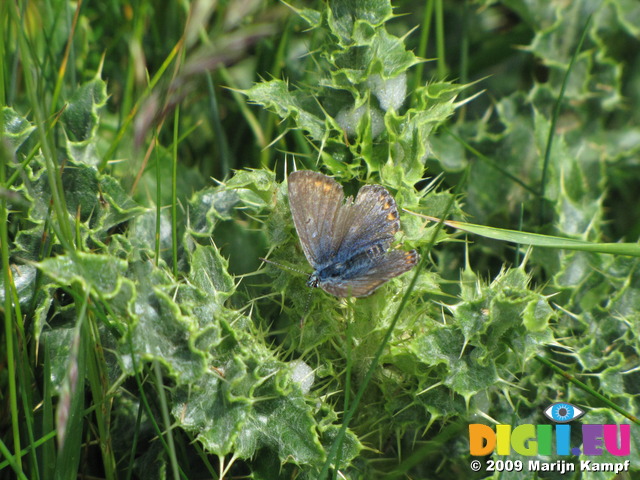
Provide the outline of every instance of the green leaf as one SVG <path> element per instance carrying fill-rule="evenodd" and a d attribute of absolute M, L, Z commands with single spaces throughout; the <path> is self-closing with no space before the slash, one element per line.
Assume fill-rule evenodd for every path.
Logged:
<path fill-rule="evenodd" d="M 297 127 L 308 133 L 314 140 L 321 141 L 326 135 L 325 117 L 316 99 L 303 91 L 297 90 L 290 90 L 286 82 L 279 80 L 272 80 L 267 82 L 258 83 L 248 90 L 244 91 L 250 101 L 260 104 L 272 110 L 283 119 L 292 119 Z"/>
<path fill-rule="evenodd" d="M 10 107 L 2 107 L 1 115 L 3 116 L 4 136 L 8 141 L 13 151 L 15 153 L 31 134 L 35 128 L 28 120 L 21 116 L 14 110 Z"/>
<path fill-rule="evenodd" d="M 445 378 L 444 383 L 446 386 L 450 387 L 452 391 L 464 397 L 467 401 L 474 395 L 481 391 L 491 387 L 499 380 L 494 362 L 484 362 L 480 361 L 480 355 L 478 350 L 474 350 L 471 354 L 458 361 L 454 362 L 449 369 L 449 375 Z"/>
<path fill-rule="evenodd" d="M 330 9 L 327 10 L 329 27 L 343 45 L 350 45 L 353 35 L 358 36 L 356 32 L 363 29 L 366 26 L 373 28 L 381 25 L 392 17 L 392 11 L 390 2 L 386 0 L 367 0 L 363 1 L 351 0 L 338 0 L 330 3 Z"/>
<path fill-rule="evenodd" d="M 74 142 L 84 142 L 90 140 L 95 134 L 99 119 L 97 111 L 105 105 L 107 100 L 106 85 L 104 81 L 99 78 L 96 78 L 80 86 L 69 101 L 62 115 L 62 120 L 71 136 L 70 140 Z"/>
<path fill-rule="evenodd" d="M 125 261 L 106 255 L 81 253 L 76 251 L 73 256 L 65 255 L 46 259 L 35 265 L 57 283 L 61 285 L 70 285 L 78 282 L 84 290 L 89 290 L 95 295 L 105 298 L 110 298 L 116 295 L 127 266 Z"/>
<path fill-rule="evenodd" d="M 98 111 L 106 105 L 107 97 L 106 84 L 101 78 L 97 77 L 92 80 L 80 86 L 73 96 L 67 103 L 66 107 L 61 117 L 62 121 L 66 128 L 64 132 L 65 136 L 65 147 L 68 158 L 77 163 L 97 167 L 102 162 L 96 146 L 97 141 L 96 134 L 99 122 Z"/>
<path fill-rule="evenodd" d="M 214 301 L 217 305 L 222 305 L 226 299 L 230 297 L 236 289 L 232 278 L 227 271 L 228 267 L 228 262 L 223 258 L 215 247 L 202 247 L 198 246 L 192 254 L 191 263 L 191 270 L 189 278 L 192 284 L 198 288 Z"/>
<path fill-rule="evenodd" d="M 95 209 L 94 214 L 101 206 L 103 214 L 100 219 L 100 231 L 105 232 L 116 226 L 126 222 L 145 212 L 145 208 L 137 204 L 124 190 L 118 181 L 113 177 L 106 175 L 98 175 L 98 182 L 99 193 L 98 200 L 101 205 L 95 205 Z"/>
<path fill-rule="evenodd" d="M 204 375 L 197 384 L 190 387 L 177 389 L 174 393 L 174 414 L 180 418 L 184 427 L 198 433 L 198 438 L 209 452 L 222 456 L 232 452 L 241 458 L 249 458 L 262 448 L 268 448 L 276 453 L 282 462 L 292 461 L 298 464 L 320 465 L 324 458 L 311 408 L 307 404 L 297 384 L 293 382 L 284 363 L 276 361 L 264 347 L 254 344 L 250 350 L 241 346 L 239 337 L 237 343 L 227 344 L 232 349 L 225 352 L 226 362 L 219 354 L 215 355 L 219 360 L 212 371 Z"/>
<path fill-rule="evenodd" d="M 175 298 L 175 288 L 166 272 L 151 265 L 147 260 L 131 262 L 128 266 L 127 279 L 135 285 L 134 298 L 130 300 L 122 299 L 120 303 L 126 305 L 126 317 L 118 319 L 127 330 L 127 336 L 123 340 L 118 352 L 122 366 L 128 374 L 132 374 L 133 360 L 139 366 L 144 361 L 157 360 L 163 364 L 177 381 L 182 384 L 193 381 L 204 374 L 206 354 L 198 348 L 198 320 L 182 310 Z"/>
<path fill-rule="evenodd" d="M 485 237 L 519 244 L 549 248 L 571 250 L 633 256 L 636 257 L 640 256 L 640 245 L 635 243 L 595 243 L 568 238 L 557 237 L 546 235 L 489 227 L 462 222 L 445 220 L 443 223 L 454 228 Z M 424 215 L 423 217 L 438 223 L 440 219 Z"/>

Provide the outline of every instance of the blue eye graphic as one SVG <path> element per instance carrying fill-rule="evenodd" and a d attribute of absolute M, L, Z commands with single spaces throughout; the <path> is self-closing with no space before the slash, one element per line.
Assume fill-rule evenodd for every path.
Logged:
<path fill-rule="evenodd" d="M 551 420 L 558 423 L 566 423 L 575 420 L 583 415 L 585 412 L 576 406 L 565 402 L 561 402 L 550 405 L 543 413 Z"/>

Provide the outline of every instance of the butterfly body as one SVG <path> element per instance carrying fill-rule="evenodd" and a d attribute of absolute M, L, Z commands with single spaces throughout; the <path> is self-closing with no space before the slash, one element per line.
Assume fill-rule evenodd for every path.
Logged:
<path fill-rule="evenodd" d="M 318 266 L 307 282 L 308 285 L 315 287 L 327 284 L 339 284 L 342 282 L 348 282 L 351 278 L 356 278 L 371 269 L 375 263 L 378 257 L 382 256 L 386 251 L 386 242 L 380 242 L 370 246 L 364 251 L 356 253 L 350 253 L 339 255 L 326 265 Z"/>
<path fill-rule="evenodd" d="M 316 172 L 298 171 L 289 175 L 288 184 L 290 206 L 294 222 L 305 255 L 314 270 L 307 283 L 310 287 L 320 287 L 327 292 L 340 297 L 352 296 L 357 297 L 367 296 L 386 281 L 409 270 L 417 263 L 418 253 L 414 250 L 408 252 L 395 249 L 389 249 L 400 226 L 398 211 L 394 199 L 386 189 L 379 185 L 369 185 L 362 187 L 354 200 L 350 197 L 345 199 L 342 187 L 332 178 Z"/>

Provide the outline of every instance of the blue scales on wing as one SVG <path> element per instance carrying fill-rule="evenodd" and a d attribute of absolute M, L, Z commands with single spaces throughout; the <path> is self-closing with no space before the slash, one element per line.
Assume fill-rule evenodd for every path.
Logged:
<path fill-rule="evenodd" d="M 371 293 L 384 282 L 410 269 L 416 264 L 419 255 L 414 251 L 389 250 L 395 234 L 400 228 L 399 216 L 394 199 L 386 189 L 379 185 L 368 185 L 361 188 L 354 201 L 351 197 L 345 199 L 342 187 L 330 177 L 312 171 L 299 171 L 291 174 L 288 180 L 289 200 L 293 218 L 305 256 L 315 271 L 310 277 L 308 285 L 321 287 L 326 291 L 337 296 L 365 296 Z"/>

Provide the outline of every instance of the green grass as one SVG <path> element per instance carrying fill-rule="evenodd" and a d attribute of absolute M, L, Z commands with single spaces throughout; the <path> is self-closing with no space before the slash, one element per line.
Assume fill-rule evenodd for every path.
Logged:
<path fill-rule="evenodd" d="M 549 424 L 544 412 L 553 402 L 568 401 L 586 412 L 578 424 L 632 423 L 631 454 L 626 457 L 550 456 L 549 461 L 631 462 L 631 470 L 615 478 L 634 478 L 640 469 L 638 426 L 640 299 L 639 251 L 640 126 L 638 12 L 632 2 L 431 2 L 229 2 L 0 2 L 0 252 L 3 261 L 0 379 L 0 478 L 57 479 L 77 478 L 428 479 L 531 478 L 532 472 L 471 472 L 468 424 Z M 385 185 L 402 209 L 399 242 L 422 253 L 419 266 L 363 299 L 339 299 L 305 285 L 310 268 L 303 255 L 288 206 L 286 175 L 294 165 L 334 176 L 350 195 L 369 182 Z M 611 473 L 579 472 L 538 478 L 614 478 Z M 514 453 L 479 460 L 529 460 Z M 262 264 L 261 256 L 283 265 Z"/>

